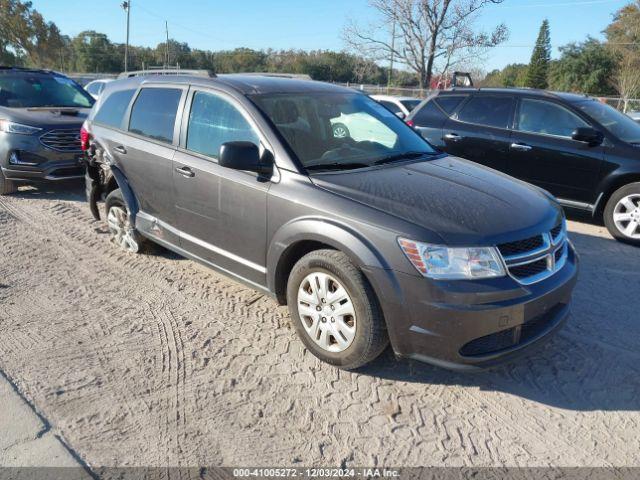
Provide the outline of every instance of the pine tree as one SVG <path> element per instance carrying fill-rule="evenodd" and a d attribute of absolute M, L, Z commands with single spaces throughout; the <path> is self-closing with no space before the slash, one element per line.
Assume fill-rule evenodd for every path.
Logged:
<path fill-rule="evenodd" d="M 549 21 L 545 19 L 541 25 L 538 37 L 532 55 L 526 78 L 526 86 L 533 88 L 545 89 L 548 88 L 548 75 L 551 58 L 551 47 Z"/>

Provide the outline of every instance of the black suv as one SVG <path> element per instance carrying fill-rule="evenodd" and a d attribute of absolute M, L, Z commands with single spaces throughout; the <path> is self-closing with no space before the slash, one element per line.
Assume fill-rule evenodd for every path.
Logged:
<path fill-rule="evenodd" d="M 640 246 L 640 125 L 613 108 L 594 99 L 581 95 L 522 89 L 454 89 L 437 92 L 424 101 L 407 119 L 428 141 L 444 151 L 493 168 L 548 190 L 566 207 L 586 211 L 597 219 L 602 218 L 610 233 L 617 239 Z"/>
<path fill-rule="evenodd" d="M 56 72 L 12 67 L 0 67 L 0 195 L 15 191 L 20 183 L 80 179 L 84 177 L 84 163 L 81 149 L 79 131 L 94 102 L 93 98 L 74 81 Z"/>
<path fill-rule="evenodd" d="M 548 193 L 471 162 L 438 152 L 394 114 L 360 92 L 319 82 L 243 75 L 140 77 L 109 82 L 81 132 L 88 163 L 87 176 L 88 196 L 95 216 L 99 216 L 98 202 L 104 198 L 106 219 L 114 243 L 131 252 L 140 252 L 152 241 L 236 278 L 288 305 L 296 331 L 308 349 L 320 359 L 343 368 L 355 368 L 375 358 L 390 341 L 396 354 L 452 368 L 478 368 L 511 356 L 550 336 L 566 319 L 577 272 L 577 257 L 567 237 L 562 209 Z M 349 122 L 351 135 L 334 136 L 334 123 Z"/>

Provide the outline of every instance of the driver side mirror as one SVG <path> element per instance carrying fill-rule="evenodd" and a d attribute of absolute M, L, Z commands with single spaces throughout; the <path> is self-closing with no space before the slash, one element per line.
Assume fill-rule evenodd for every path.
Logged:
<path fill-rule="evenodd" d="M 596 146 L 601 144 L 604 140 L 604 136 L 601 132 L 590 127 L 580 127 L 573 131 L 571 138 L 574 140 L 587 143 L 591 146 Z"/>
<path fill-rule="evenodd" d="M 404 112 L 398 111 L 397 113 L 396 111 L 396 115 L 401 119 L 404 120 L 406 118 L 406 114 L 405 116 Z"/>
<path fill-rule="evenodd" d="M 223 143 L 220 148 L 218 163 L 221 166 L 232 169 L 255 172 L 261 175 L 271 175 L 273 167 L 272 162 L 263 162 L 261 158 L 258 146 L 251 142 L 241 141 L 228 142 Z"/>

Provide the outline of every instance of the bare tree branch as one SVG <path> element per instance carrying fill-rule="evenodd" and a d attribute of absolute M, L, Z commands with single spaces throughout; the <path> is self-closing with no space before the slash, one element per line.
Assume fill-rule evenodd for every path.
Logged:
<path fill-rule="evenodd" d="M 450 68 L 473 55 L 482 55 L 486 50 L 503 42 L 508 38 L 508 30 L 504 24 L 499 25 L 490 33 L 475 31 L 473 27 L 481 10 L 488 5 L 501 3 L 505 0 L 369 0 L 369 6 L 378 13 L 378 22 L 367 26 L 362 26 L 353 21 L 349 22 L 343 31 L 343 37 L 347 45 L 354 51 L 375 61 L 388 60 L 392 57 L 400 64 L 415 72 L 418 77 L 421 88 L 428 87 L 435 71 L 448 72 Z M 395 38 L 391 38 L 391 30 L 396 32 Z"/>

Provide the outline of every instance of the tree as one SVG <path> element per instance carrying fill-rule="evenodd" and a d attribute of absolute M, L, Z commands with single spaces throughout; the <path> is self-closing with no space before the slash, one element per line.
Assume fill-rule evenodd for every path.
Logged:
<path fill-rule="evenodd" d="M 560 59 L 551 63 L 549 79 L 551 88 L 555 90 L 568 91 L 596 95 L 604 95 L 615 94 L 615 90 L 612 86 L 611 80 L 617 67 L 616 58 L 607 47 L 597 40 L 590 37 L 583 43 L 572 43 L 560 48 L 561 55 Z"/>
<path fill-rule="evenodd" d="M 526 86 L 527 74 L 529 70 L 529 66 L 525 64 L 509 64 L 501 70 L 495 70 L 489 73 L 481 83 L 482 86 L 487 87 L 522 87 Z"/>
<path fill-rule="evenodd" d="M 49 68 L 55 68 L 60 66 L 60 54 L 65 45 L 58 28 L 52 22 L 46 22 L 40 13 L 33 8 L 31 2 L 24 2 L 17 0 L 0 0 L 0 57 L 18 63 L 23 63 Z"/>
<path fill-rule="evenodd" d="M 604 32 L 607 38 L 607 47 L 618 59 L 618 64 L 612 79 L 613 84 L 620 95 L 623 103 L 623 109 L 626 113 L 628 109 L 629 100 L 640 96 L 640 0 L 621 8 L 615 15 L 613 21 Z"/>
<path fill-rule="evenodd" d="M 349 22 L 343 33 L 344 39 L 348 46 L 358 54 L 375 61 L 389 61 L 393 59 L 413 71 L 418 76 L 420 88 L 424 88 L 429 86 L 436 70 L 442 75 L 448 74 L 449 70 L 458 64 L 482 53 L 506 40 L 508 36 L 507 27 L 503 24 L 498 25 L 491 33 L 475 32 L 473 27 L 478 14 L 482 8 L 488 5 L 501 3 L 505 0 L 369 0 L 369 6 L 378 12 L 379 22 L 363 28 L 354 21 Z"/>
<path fill-rule="evenodd" d="M 551 46 L 549 22 L 546 18 L 542 23 L 528 69 L 526 80 L 526 86 L 533 88 L 548 89 L 548 77 L 549 67 L 551 60 Z"/>

